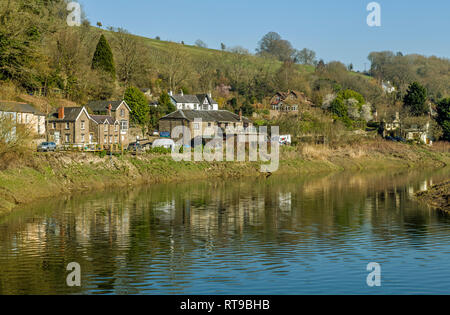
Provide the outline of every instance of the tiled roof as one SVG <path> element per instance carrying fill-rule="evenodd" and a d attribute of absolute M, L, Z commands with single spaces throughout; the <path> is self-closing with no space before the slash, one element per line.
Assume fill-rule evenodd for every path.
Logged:
<path fill-rule="evenodd" d="M 22 113 L 31 113 L 37 115 L 44 116 L 46 115 L 37 110 L 32 106 L 28 104 L 24 103 L 15 102 L 7 101 L 0 101 L 0 110 L 7 111 Z"/>
<path fill-rule="evenodd" d="M 160 119 L 163 120 L 180 120 L 178 119 L 192 121 L 196 119 L 201 119 L 206 122 L 229 122 L 234 123 L 240 121 L 240 117 L 232 112 L 224 110 L 210 111 L 188 110 L 179 110 L 172 113 Z M 247 118 L 243 116 L 242 120 L 247 123 L 252 122 Z"/>
<path fill-rule="evenodd" d="M 208 98 L 209 103 L 212 104 L 217 104 L 217 102 L 215 101 L 207 94 L 188 95 L 186 94 L 180 95 L 182 94 L 177 94 L 171 96 L 173 100 L 177 103 L 188 103 L 199 104 L 203 104 L 205 98 Z"/>
<path fill-rule="evenodd" d="M 83 107 L 65 107 L 64 110 L 64 118 L 59 120 L 58 115 L 58 110 L 57 110 L 53 112 L 49 115 L 49 121 L 53 121 L 74 122 L 80 114 L 83 109 Z"/>
<path fill-rule="evenodd" d="M 109 124 L 114 125 L 116 121 L 113 117 L 104 115 L 90 115 L 91 119 L 97 123 L 98 124 L 104 124 L 106 120 Z"/>
<path fill-rule="evenodd" d="M 108 110 L 109 105 L 111 104 L 112 108 L 112 111 L 116 111 L 119 106 L 121 105 L 123 101 L 92 101 L 87 104 L 87 106 L 94 112 L 107 112 Z"/>

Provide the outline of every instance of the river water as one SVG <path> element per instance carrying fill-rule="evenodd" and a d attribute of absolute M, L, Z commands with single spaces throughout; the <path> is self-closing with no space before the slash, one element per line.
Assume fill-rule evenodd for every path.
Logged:
<path fill-rule="evenodd" d="M 414 193 L 449 177 L 450 170 L 426 171 L 417 172 L 397 173 L 350 173 L 310 176 L 274 176 L 268 179 L 249 179 L 225 182 L 221 180 L 152 186 L 129 190 L 117 190 L 46 200 L 17 210 L 8 216 L 0 219 L 0 294 L 411 294 L 450 294 L 450 216 L 428 208 L 413 199 Z M 81 287 L 67 287 L 66 278 L 70 272 L 65 269 L 70 262 L 77 262 L 81 267 Z M 376 261 L 381 267 L 381 287 L 369 287 L 366 280 L 369 273 L 366 265 Z"/>

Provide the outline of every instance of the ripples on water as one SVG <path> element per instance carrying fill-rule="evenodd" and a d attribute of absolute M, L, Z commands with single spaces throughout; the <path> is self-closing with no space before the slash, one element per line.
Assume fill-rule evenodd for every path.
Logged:
<path fill-rule="evenodd" d="M 427 174 L 365 174 L 339 175 L 313 178 L 275 177 L 268 180 L 251 180 L 235 182 L 209 182 L 160 185 L 125 192 L 116 191 L 61 200 L 46 201 L 17 211 L 0 221 L 0 294 L 283 294 L 450 293 L 450 221 L 448 216 L 431 210 L 411 199 L 414 192 L 447 177 L 448 171 Z M 68 288 L 65 284 L 67 263 L 80 262 L 82 269 L 82 288 Z M 382 266 L 382 288 L 368 288 L 366 284 L 368 262 L 379 262 Z"/>

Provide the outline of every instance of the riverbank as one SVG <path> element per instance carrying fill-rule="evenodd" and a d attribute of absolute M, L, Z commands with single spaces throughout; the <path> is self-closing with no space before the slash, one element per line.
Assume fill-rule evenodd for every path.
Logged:
<path fill-rule="evenodd" d="M 416 194 L 417 198 L 422 201 L 425 202 L 434 208 L 450 213 L 450 181 L 445 182 L 432 186 L 428 191 L 420 192 Z"/>
<path fill-rule="evenodd" d="M 267 176 L 260 172 L 260 162 L 194 162 L 175 162 L 170 155 L 155 155 L 145 154 L 137 156 L 126 155 L 122 157 L 102 157 L 88 153 L 33 153 L 26 158 L 15 160 L 0 172 L 0 215 L 7 213 L 17 206 L 35 201 L 39 199 L 71 194 L 77 192 L 92 191 L 115 187 L 119 188 L 138 185 L 192 180 L 237 178 Z M 294 148 L 290 147 L 283 148 L 280 158 L 280 167 L 277 174 L 311 174 L 325 172 L 336 172 L 348 170 L 380 170 L 422 167 L 435 168 L 443 167 L 450 164 L 450 156 L 448 152 L 438 152 L 422 146 L 413 146 L 395 143 L 368 142 L 364 144 L 344 146 L 335 149 L 318 145 L 306 145 Z"/>

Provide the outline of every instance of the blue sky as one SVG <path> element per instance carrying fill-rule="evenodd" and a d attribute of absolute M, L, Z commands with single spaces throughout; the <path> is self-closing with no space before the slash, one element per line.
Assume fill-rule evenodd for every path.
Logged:
<path fill-rule="evenodd" d="M 366 56 L 372 51 L 391 50 L 395 52 L 400 51 L 405 54 L 414 53 L 450 58 L 450 0 L 377 0 L 381 7 L 381 27 L 370 28 L 365 21 L 369 12 L 365 9 L 371 0 L 219 0 L 79 0 L 87 14 L 87 18 L 95 25 L 98 20 L 105 26 L 122 27 L 135 34 L 153 38 L 160 35 L 161 39 L 192 44 L 199 38 L 207 43 L 210 48 L 219 48 L 222 41 L 229 47 L 239 45 L 253 52 L 262 36 L 270 31 L 278 32 L 283 38 L 289 40 L 296 49 L 306 48 L 313 49 L 319 57 L 326 61 L 339 60 L 346 64 L 353 63 L 356 69 L 362 70 L 370 66 Z"/>

